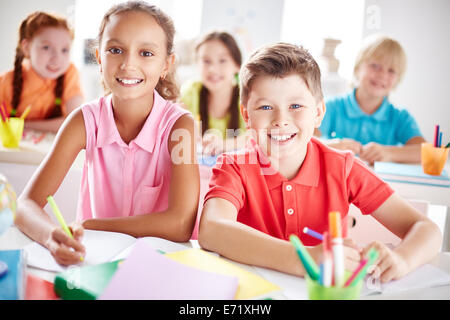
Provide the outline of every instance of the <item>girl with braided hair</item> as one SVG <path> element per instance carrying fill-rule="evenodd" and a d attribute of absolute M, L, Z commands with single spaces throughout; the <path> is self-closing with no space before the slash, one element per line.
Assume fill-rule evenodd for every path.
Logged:
<path fill-rule="evenodd" d="M 83 95 L 81 89 L 78 71 L 70 59 L 70 51 L 73 38 L 73 33 L 66 19 L 53 14 L 38 11 L 31 14 L 21 23 L 19 30 L 19 37 L 13 70 L 0 75 L 0 103 L 4 104 L 9 116 L 20 116 L 28 106 L 32 106 L 24 127 L 31 129 L 56 132 L 59 128 L 66 116 L 83 102 Z"/>

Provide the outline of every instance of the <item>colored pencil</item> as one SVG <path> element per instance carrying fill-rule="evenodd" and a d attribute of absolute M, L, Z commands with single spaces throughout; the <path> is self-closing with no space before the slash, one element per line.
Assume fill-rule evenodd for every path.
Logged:
<path fill-rule="evenodd" d="M 8 118 L 6 111 L 5 102 L 3 101 L 0 107 L 0 115 L 3 121 L 5 122 L 9 119 Z"/>
<path fill-rule="evenodd" d="M 313 230 L 308 228 L 309 227 L 305 227 L 303 230 L 304 233 L 309 235 L 310 236 L 311 236 L 321 241 L 323 241 L 323 237 L 322 234 L 319 233 Z"/>
<path fill-rule="evenodd" d="M 439 125 L 435 125 L 435 130 L 434 135 L 433 146 L 436 147 L 438 146 L 439 129 Z"/>
<path fill-rule="evenodd" d="M 313 258 L 312 258 L 307 250 L 303 245 L 300 240 L 296 235 L 291 235 L 290 237 L 290 241 L 293 245 L 307 273 L 312 280 L 316 281 L 318 280 L 320 275 L 319 273 L 319 269 Z"/>
<path fill-rule="evenodd" d="M 73 238 L 73 236 L 64 219 L 53 197 L 51 195 L 47 197 L 47 200 L 54 214 L 64 231 L 72 238 Z"/>
<path fill-rule="evenodd" d="M 354 272 L 349 278 L 344 285 L 344 287 L 345 287 L 349 286 L 366 264 L 367 264 L 368 260 L 369 259 L 362 259 L 359 266 L 358 267 Z"/>
<path fill-rule="evenodd" d="M 25 119 L 29 113 L 31 109 L 31 105 L 27 107 L 24 111 L 20 117 L 21 119 Z"/>
<path fill-rule="evenodd" d="M 357 274 L 349 285 L 353 286 L 354 285 L 355 285 L 361 280 L 364 278 L 367 272 L 367 270 L 375 261 L 378 257 L 378 252 L 376 249 L 372 248 L 371 248 L 368 253 L 368 261 L 361 269 L 358 274 Z"/>

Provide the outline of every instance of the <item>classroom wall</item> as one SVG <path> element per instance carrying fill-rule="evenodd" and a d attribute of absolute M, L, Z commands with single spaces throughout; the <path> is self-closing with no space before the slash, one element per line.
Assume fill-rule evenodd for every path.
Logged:
<path fill-rule="evenodd" d="M 15 51 L 18 40 L 18 29 L 21 22 L 27 15 L 37 10 L 54 12 L 68 17 L 72 17 L 75 3 L 75 0 L 41 0 L 37 1 L 33 0 L 24 0 L 14 1 L 0 0 L 0 37 L 1 41 L 0 60 L 0 74 L 13 68 Z"/>
<path fill-rule="evenodd" d="M 281 33 L 281 21 L 283 14 L 284 0 L 208 0 L 203 2 L 203 9 L 201 27 L 201 33 L 203 34 L 212 30 L 225 30 L 236 36 L 243 53 L 244 58 L 255 49 L 263 45 L 280 41 Z"/>
<path fill-rule="evenodd" d="M 450 142 L 450 106 L 447 102 L 447 94 L 450 82 L 450 59 L 447 58 L 450 51 L 450 0 L 398 0 L 394 1 L 384 0 L 366 0 L 363 32 L 363 36 L 376 32 L 386 33 L 398 39 L 404 47 L 408 56 L 408 67 L 403 81 L 390 97 L 393 102 L 409 109 L 418 122 L 421 130 L 427 140 L 432 141 L 434 125 L 439 121 L 444 135 L 444 142 Z M 231 0 L 227 1 L 209 0 L 204 2 L 201 25 L 201 33 L 214 29 L 224 29 L 238 33 L 239 41 L 245 52 L 266 43 L 280 41 L 281 21 L 285 1 L 271 0 Z M 17 31 L 19 24 L 24 17 L 35 10 L 49 10 L 72 17 L 76 0 L 49 0 L 35 1 L 31 0 L 9 1 L 2 1 L 0 3 L 0 39 L 2 39 L 2 50 L 0 50 L 0 73 L 12 69 L 17 38 Z M 87 98 L 91 99 L 99 90 L 97 70 L 91 71 L 83 70 L 83 66 L 78 66 L 82 72 L 83 82 L 87 87 L 96 89 L 92 94 L 86 90 Z"/>
<path fill-rule="evenodd" d="M 390 98 L 393 102 L 408 108 L 418 122 L 424 136 L 428 141 L 432 141 L 435 123 L 440 123 L 443 134 L 443 143 L 450 142 L 450 106 L 449 102 L 450 76 L 450 61 L 449 57 L 450 49 L 450 0 L 435 0 L 431 1 L 423 0 L 366 0 L 365 22 L 363 34 L 365 36 L 375 32 L 381 32 L 394 37 L 400 41 L 406 52 L 408 59 L 407 71 L 403 80 Z"/>

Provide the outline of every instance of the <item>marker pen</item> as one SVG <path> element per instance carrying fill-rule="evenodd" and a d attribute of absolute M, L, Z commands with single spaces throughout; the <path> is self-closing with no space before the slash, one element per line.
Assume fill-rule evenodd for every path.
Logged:
<path fill-rule="evenodd" d="M 344 255 L 342 234 L 341 217 L 340 212 L 329 212 L 329 225 L 331 240 L 332 251 L 333 255 L 334 269 L 334 284 L 339 287 L 343 286 L 344 282 L 344 274 L 345 270 L 344 263 Z"/>

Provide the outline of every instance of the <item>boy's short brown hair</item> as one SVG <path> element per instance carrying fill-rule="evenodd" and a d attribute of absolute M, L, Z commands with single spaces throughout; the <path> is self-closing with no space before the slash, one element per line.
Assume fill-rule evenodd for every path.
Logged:
<path fill-rule="evenodd" d="M 260 76 L 267 76 L 281 78 L 293 74 L 299 75 L 305 82 L 311 93 L 318 103 L 323 99 L 323 95 L 321 85 L 321 76 L 320 69 L 317 63 L 308 51 L 301 46 L 285 43 L 279 43 L 262 47 L 252 54 L 247 62 L 243 66 L 240 72 L 241 90 L 240 94 L 242 103 L 246 105 L 248 101 L 249 95 L 253 82 Z"/>

